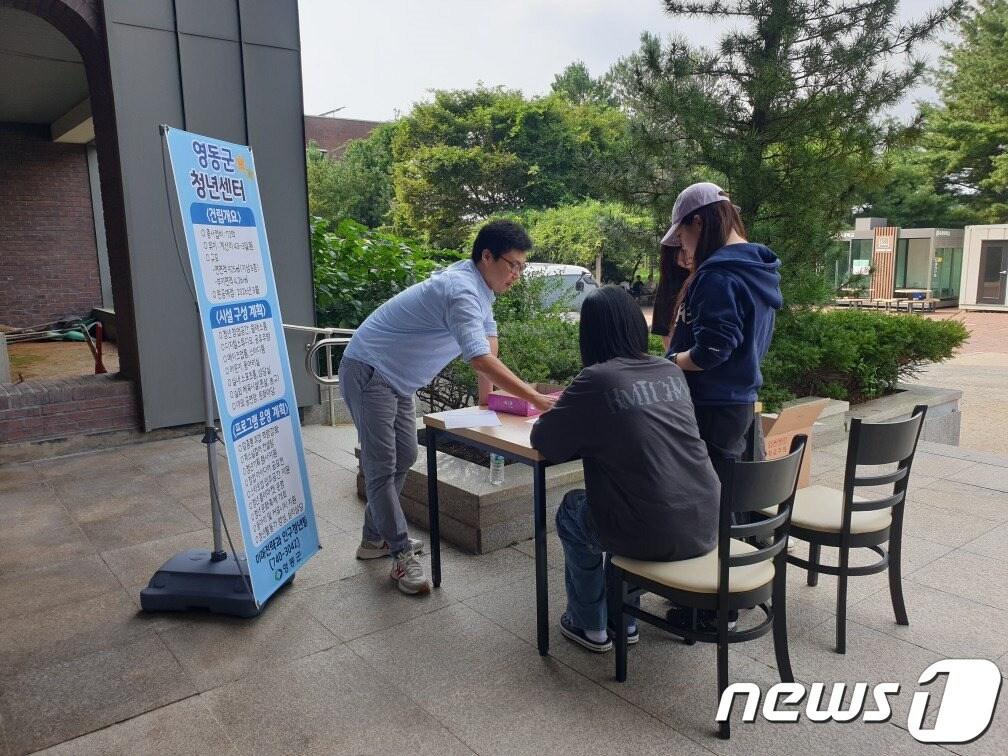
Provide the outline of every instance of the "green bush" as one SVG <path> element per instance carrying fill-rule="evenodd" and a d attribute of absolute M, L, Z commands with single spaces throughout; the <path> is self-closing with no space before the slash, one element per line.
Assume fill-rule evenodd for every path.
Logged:
<path fill-rule="evenodd" d="M 581 369 L 577 324 L 559 318 L 547 317 L 532 321 L 503 321 L 498 323 L 500 358 L 514 373 L 527 382 L 534 383 L 542 382 L 567 385 Z M 478 392 L 477 376 L 471 367 L 460 359 L 455 359 L 438 377 L 464 388 L 468 404 L 475 403 Z"/>
<path fill-rule="evenodd" d="M 654 334 L 649 334 L 648 349 L 649 354 L 661 357 L 667 353 L 661 336 Z"/>
<path fill-rule="evenodd" d="M 781 312 L 778 317 L 772 345 L 762 365 L 764 384 L 760 397 L 767 409 L 774 411 L 785 401 L 800 396 L 814 395 L 846 400 L 855 404 L 893 391 L 897 382 L 914 376 L 923 365 L 948 359 L 970 334 L 960 321 L 931 319 L 913 315 L 895 315 L 854 310 L 819 311 L 802 309 Z"/>
<path fill-rule="evenodd" d="M 378 306 L 407 287 L 429 276 L 434 269 L 461 257 L 457 252 L 431 249 L 382 230 L 372 230 L 350 219 L 343 219 L 333 226 L 329 221 L 314 216 L 311 226 L 311 232 L 317 317 L 320 326 L 356 328 Z"/>

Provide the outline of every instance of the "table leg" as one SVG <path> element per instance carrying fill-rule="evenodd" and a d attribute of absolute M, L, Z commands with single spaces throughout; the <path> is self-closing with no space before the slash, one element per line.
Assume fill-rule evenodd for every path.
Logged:
<path fill-rule="evenodd" d="M 426 427 L 427 473 L 430 547 L 431 569 L 432 580 L 434 587 L 439 587 L 441 583 L 440 539 L 439 528 L 439 509 L 437 475 L 437 461 L 436 454 L 437 432 L 434 428 Z"/>
<path fill-rule="evenodd" d="M 546 532 L 546 501 L 545 462 L 536 462 L 533 467 L 535 556 L 538 652 L 544 656 L 549 654 L 549 621 L 547 575 Z"/>

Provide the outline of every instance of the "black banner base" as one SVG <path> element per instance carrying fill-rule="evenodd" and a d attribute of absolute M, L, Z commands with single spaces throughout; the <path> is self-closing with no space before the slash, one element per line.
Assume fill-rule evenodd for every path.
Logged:
<path fill-rule="evenodd" d="M 149 612 L 172 611 L 201 611 L 247 618 L 258 616 L 264 607 L 257 607 L 249 589 L 247 578 L 247 567 L 243 558 L 240 565 L 230 554 L 223 560 L 213 561 L 209 549 L 192 549 L 173 556 L 153 575 L 147 587 L 141 590 L 140 596 L 142 609 Z M 293 578 L 293 574 L 284 586 L 289 585 Z"/>

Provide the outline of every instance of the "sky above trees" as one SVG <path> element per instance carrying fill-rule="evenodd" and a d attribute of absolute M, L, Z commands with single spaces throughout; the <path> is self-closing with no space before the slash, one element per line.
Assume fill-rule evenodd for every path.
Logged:
<path fill-rule="evenodd" d="M 554 76 L 575 60 L 584 61 L 593 76 L 604 74 L 615 61 L 639 49 L 641 32 L 648 31 L 662 37 L 681 34 L 695 44 L 713 45 L 727 27 L 716 27 L 703 20 L 676 21 L 665 14 L 660 0 L 507 0 L 365 1 L 299 0 L 305 113 L 318 114 L 340 107 L 339 117 L 384 121 L 409 111 L 415 102 L 430 100 L 430 89 L 473 88 L 478 82 L 518 89 L 528 95 L 547 94 Z M 915 113 L 914 100 L 935 97 L 930 87 L 919 87 L 893 109 L 893 116 L 908 117 Z M 902 0 L 900 17 L 917 17 L 937 4 L 932 0 Z M 934 45 L 927 51 L 932 61 L 937 61 L 938 49 Z"/>

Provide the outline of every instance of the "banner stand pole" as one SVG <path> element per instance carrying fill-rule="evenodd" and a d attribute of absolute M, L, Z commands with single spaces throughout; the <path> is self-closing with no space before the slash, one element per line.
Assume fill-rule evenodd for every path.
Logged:
<path fill-rule="evenodd" d="M 210 556 L 211 562 L 219 562 L 227 559 L 227 552 L 223 550 L 221 533 L 222 517 L 218 483 L 218 463 L 216 451 L 218 436 L 215 421 L 214 400 L 211 371 L 207 349 L 201 333 L 200 337 L 203 379 L 203 389 L 206 424 L 202 442 L 206 445 L 210 491 L 210 499 L 212 522 L 213 549 Z"/>
<path fill-rule="evenodd" d="M 147 587 L 141 590 L 141 608 L 145 611 L 180 611 L 205 610 L 214 613 L 250 618 L 258 616 L 262 608 L 257 606 L 251 592 L 244 558 L 237 555 L 230 555 L 223 548 L 221 533 L 222 519 L 218 482 L 217 446 L 218 436 L 215 420 L 213 385 L 207 348 L 201 333 L 200 337 L 204 403 L 206 418 L 204 432 L 201 442 L 206 445 L 212 522 L 213 550 L 191 549 L 174 555 L 153 575 Z"/>

